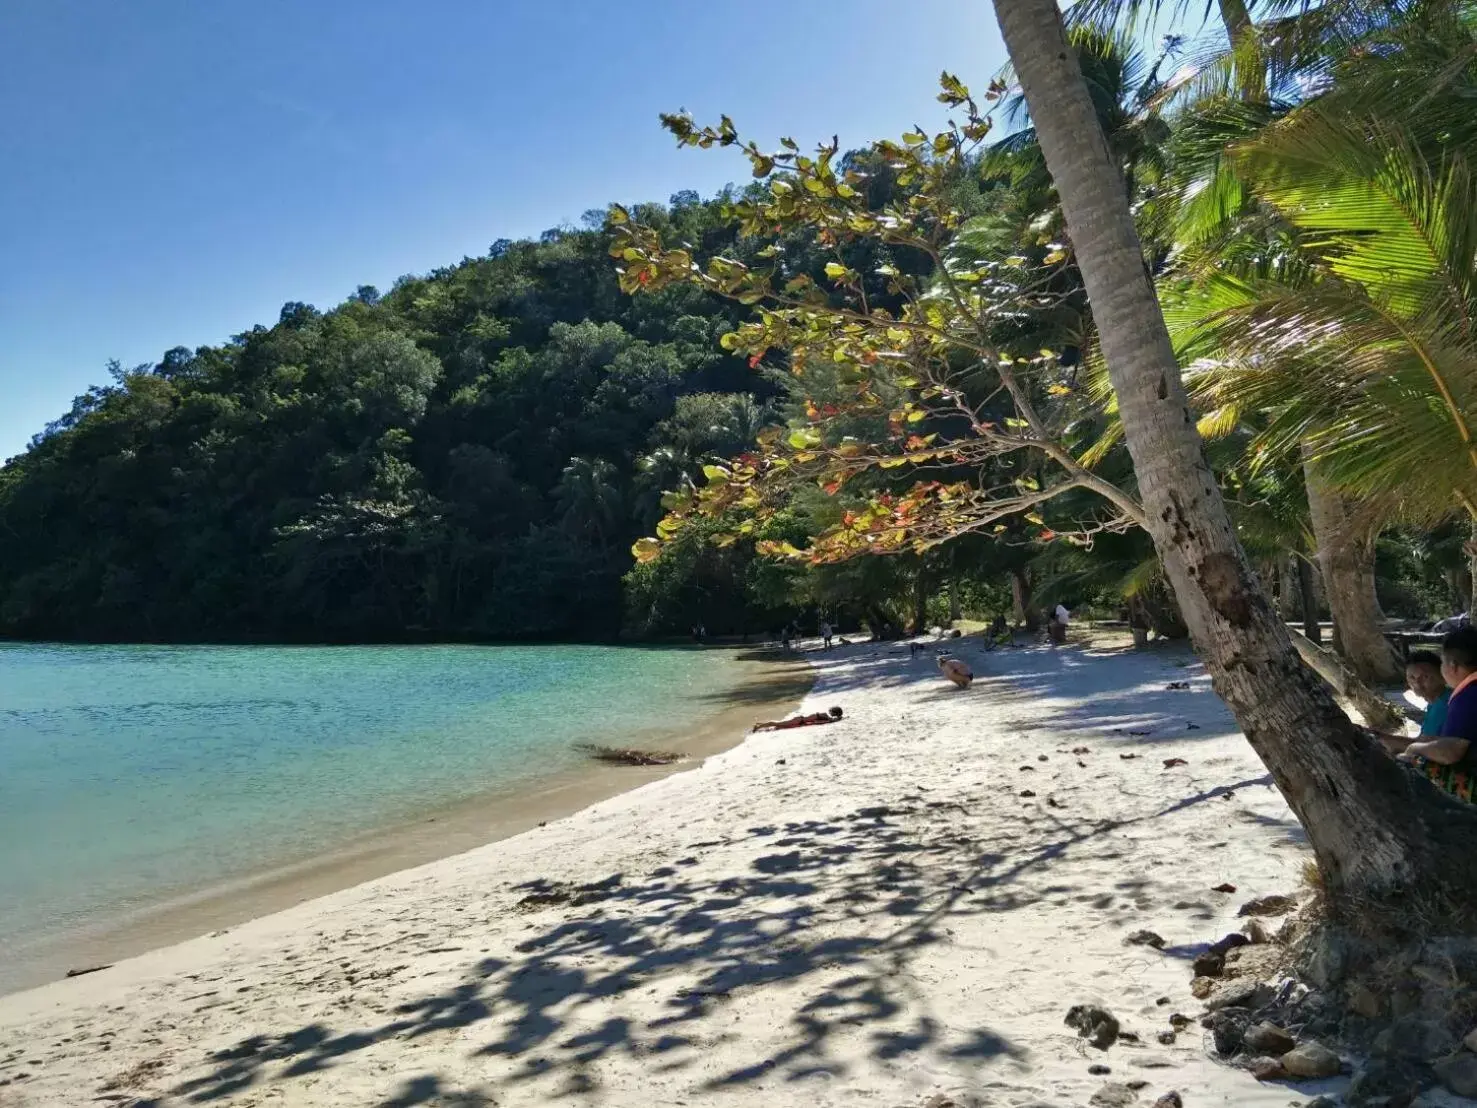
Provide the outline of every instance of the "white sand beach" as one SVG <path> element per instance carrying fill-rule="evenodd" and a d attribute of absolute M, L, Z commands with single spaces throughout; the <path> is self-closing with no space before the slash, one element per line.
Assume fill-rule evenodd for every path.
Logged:
<path fill-rule="evenodd" d="M 1324 1090 L 1258 1082 L 1209 1058 L 1198 1023 L 1162 1044 L 1172 1013 L 1200 1014 L 1189 988 L 1193 953 L 1234 928 L 1240 904 L 1265 893 L 1296 893 L 1307 854 L 1298 827 L 1187 652 L 961 648 L 981 679 L 963 692 L 942 680 L 932 659 L 889 643 L 811 655 L 820 677 L 803 710 L 845 707 L 841 724 L 757 736 L 692 770 L 652 782 L 531 831 L 82 976 L 0 999 L 0 1105 L 11 1108 L 91 1104 L 339 1106 L 678 1105 L 1081 1106 L 1110 1082 L 1143 1106 L 1176 1089 L 1187 1108 L 1286 1106 Z M 1062 1023 L 1069 1007 L 1105 1005 L 1136 1038 L 1099 1052 Z M 1144 927 L 1168 940 L 1163 952 L 1123 940 Z"/>

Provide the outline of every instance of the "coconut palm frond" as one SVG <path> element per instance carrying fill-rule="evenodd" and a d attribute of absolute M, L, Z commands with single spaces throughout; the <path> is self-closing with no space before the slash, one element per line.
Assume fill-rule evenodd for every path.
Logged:
<path fill-rule="evenodd" d="M 1150 590 L 1160 581 L 1163 573 L 1161 565 L 1157 557 L 1149 557 L 1132 566 L 1117 582 L 1116 589 L 1123 597 L 1127 598 L 1141 595 Z"/>
<path fill-rule="evenodd" d="M 1211 374 L 1216 401 L 1266 413 L 1269 418 L 1254 447 L 1264 457 L 1282 457 L 1306 443 L 1334 484 L 1362 497 L 1399 498 L 1406 518 L 1439 519 L 1455 504 L 1477 498 L 1477 462 L 1464 412 L 1477 409 L 1477 346 L 1426 320 L 1403 321 L 1355 288 L 1333 281 L 1312 289 L 1262 289 L 1255 303 L 1226 310 L 1200 323 L 1200 338 L 1226 352 Z"/>
<path fill-rule="evenodd" d="M 1264 199 L 1321 251 L 1335 277 L 1357 284 L 1402 316 L 1410 317 L 1439 302 L 1452 313 L 1454 323 L 1471 331 L 1474 303 L 1473 251 L 1477 251 L 1477 207 L 1471 204 L 1472 179 L 1465 158 L 1450 155 L 1442 165 L 1431 165 L 1396 128 L 1376 121 L 1346 121 L 1314 105 L 1273 126 L 1254 141 L 1234 148 L 1231 159 Z"/>

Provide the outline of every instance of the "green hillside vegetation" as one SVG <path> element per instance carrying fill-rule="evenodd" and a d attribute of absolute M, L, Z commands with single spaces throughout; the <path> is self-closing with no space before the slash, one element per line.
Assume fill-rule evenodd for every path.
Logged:
<path fill-rule="evenodd" d="M 170 350 L 157 365 L 113 369 L 113 384 L 88 392 L 0 473 L 0 630 L 18 636 L 102 639 L 240 639 L 323 640 L 551 636 L 603 638 L 620 631 L 629 545 L 660 516 L 660 487 L 711 453 L 729 454 L 750 440 L 773 389 L 718 344 L 742 311 L 691 288 L 635 300 L 620 294 L 598 213 L 585 229 L 551 232 L 537 242 L 495 243 L 488 255 L 399 283 L 383 296 L 367 286 L 331 312 L 288 303 L 275 326 L 250 328 L 222 346 Z M 733 242 L 715 203 L 680 193 L 668 207 L 642 208 L 644 218 L 716 246 Z M 740 610 L 740 599 L 714 597 L 714 607 Z"/>
<path fill-rule="evenodd" d="M 377 292 L 367 286 L 327 313 L 299 303 L 221 346 L 174 350 L 91 391 L 0 471 L 0 634 L 33 638 L 316 641 L 567 638 L 771 632 L 794 617 L 889 633 L 965 615 L 1033 623 L 1059 600 L 1178 637 L 1186 626 L 1135 506 L 1135 481 L 1082 282 L 1039 145 L 1008 78 L 989 89 L 985 119 L 852 152 L 748 149 L 758 181 L 708 201 L 683 192 L 666 204 L 588 213 L 581 228 L 556 230 Z M 1477 504 L 1465 411 L 1474 386 L 1466 320 L 1471 278 L 1464 108 L 1473 77 L 1471 12 L 1436 3 L 1341 25 L 1268 21 L 1260 55 L 1168 41 L 1153 55 L 1105 23 L 1072 31 L 1094 107 L 1126 186 L 1240 539 L 1283 614 L 1318 637 L 1318 619 L 1334 615 L 1344 655 L 1366 679 L 1395 675 L 1378 627 L 1384 616 L 1427 619 L 1471 606 L 1468 541 Z M 1393 128 L 1387 95 L 1436 72 L 1404 134 Z M 735 147 L 736 132 L 668 118 L 682 142 Z M 919 345 L 895 323 L 910 311 L 935 322 L 943 345 Z M 941 99 L 959 109 L 968 93 L 947 77 Z"/>

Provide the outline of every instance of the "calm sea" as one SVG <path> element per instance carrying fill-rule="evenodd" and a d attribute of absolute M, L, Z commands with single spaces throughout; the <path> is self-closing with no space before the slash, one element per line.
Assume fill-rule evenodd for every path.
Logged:
<path fill-rule="evenodd" d="M 520 785 L 582 764 L 578 741 L 614 742 L 661 722 L 715 715 L 741 668 L 725 655 L 710 652 L 577 646 L 261 647 L 0 645 L 0 965 L 36 938 L 109 923 L 132 909 L 273 865 L 319 856 L 359 834 L 414 818 L 426 808 Z"/>

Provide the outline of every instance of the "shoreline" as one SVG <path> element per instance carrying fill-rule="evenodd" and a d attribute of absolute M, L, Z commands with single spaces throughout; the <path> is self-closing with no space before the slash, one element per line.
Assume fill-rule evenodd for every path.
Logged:
<path fill-rule="evenodd" d="M 789 659 L 756 646 L 740 651 L 731 664 L 750 671 L 721 696 L 727 702 L 696 727 L 649 727 L 621 735 L 622 744 L 683 753 L 682 761 L 664 766 L 612 766 L 593 761 L 518 785 L 495 789 L 420 812 L 416 818 L 362 833 L 316 857 L 271 866 L 131 909 L 115 922 L 15 944 L 8 958 L 26 957 L 27 968 L 0 981 L 0 998 L 67 979 L 67 972 L 111 964 L 203 936 L 222 933 L 234 927 L 384 877 L 452 857 L 515 836 L 657 780 L 701 767 L 707 759 L 743 743 L 755 718 L 787 714 L 803 701 L 814 683 L 814 673 L 801 654 Z"/>
<path fill-rule="evenodd" d="M 990 653 L 967 641 L 957 646 L 978 677 L 967 691 L 945 684 L 931 660 L 884 643 L 803 655 L 818 676 L 803 711 L 841 704 L 846 717 L 836 725 L 754 735 L 690 772 L 668 775 L 506 840 L 406 870 L 77 978 L 0 998 L 0 1104 L 64 1108 L 89 1100 L 163 1108 L 289 1104 L 296 1108 L 581 1104 L 617 1108 L 683 1103 L 762 1108 L 776 1104 L 1080 1106 L 1120 1081 L 1111 1103 L 1149 1103 L 1175 1089 L 1193 1108 L 1284 1108 L 1293 1089 L 1222 1064 L 1193 1029 L 1192 957 L 1238 925 L 1240 904 L 1271 893 L 1299 897 L 1308 847 L 1288 808 L 1188 651 L 1033 647 Z M 1088 1047 L 1062 1020 L 1077 1005 L 1106 1006 L 1124 1029 L 1112 1049 Z M 1297 1085 L 1301 1096 L 1340 1092 L 1347 1078 Z M 1165 938 L 1163 949 L 1132 941 L 1146 926 Z"/>

